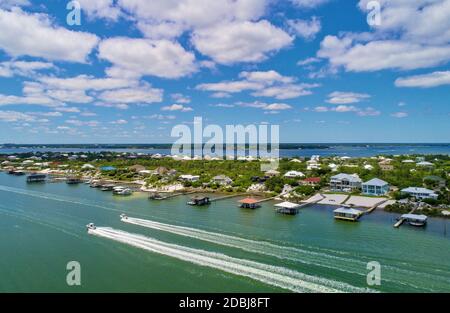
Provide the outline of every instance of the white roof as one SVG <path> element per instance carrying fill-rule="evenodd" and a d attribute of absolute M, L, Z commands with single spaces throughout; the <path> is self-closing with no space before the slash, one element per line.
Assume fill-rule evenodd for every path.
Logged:
<path fill-rule="evenodd" d="M 304 173 L 297 171 L 289 171 L 283 176 L 288 177 L 303 177 L 305 176 Z"/>
<path fill-rule="evenodd" d="M 406 219 L 410 219 L 417 220 L 426 221 L 428 217 L 425 215 L 409 214 L 405 214 L 401 216 L 402 218 Z"/>
<path fill-rule="evenodd" d="M 422 161 L 424 162 L 420 162 L 415 165 L 419 166 L 433 166 L 434 164 L 430 162 Z"/>
<path fill-rule="evenodd" d="M 400 191 L 407 193 L 417 193 L 430 194 L 434 194 L 434 191 L 432 190 L 420 187 L 411 187 L 403 189 Z"/>
<path fill-rule="evenodd" d="M 375 179 L 369 180 L 369 181 L 364 183 L 363 185 L 380 186 L 384 186 L 389 184 L 387 182 L 377 178 L 373 178 Z"/>
<path fill-rule="evenodd" d="M 354 174 L 353 175 L 341 173 L 341 174 L 336 175 L 331 177 L 331 179 L 337 180 L 341 180 L 345 179 L 349 181 L 356 182 L 361 182 L 361 180 L 358 175 Z"/>
<path fill-rule="evenodd" d="M 362 211 L 356 209 L 350 208 L 341 207 L 333 211 L 335 213 L 340 213 L 349 214 L 358 215 L 362 213 Z"/>
<path fill-rule="evenodd" d="M 300 207 L 300 205 L 295 203 L 287 202 L 281 202 L 283 203 L 276 204 L 275 207 L 283 208 L 294 209 Z"/>

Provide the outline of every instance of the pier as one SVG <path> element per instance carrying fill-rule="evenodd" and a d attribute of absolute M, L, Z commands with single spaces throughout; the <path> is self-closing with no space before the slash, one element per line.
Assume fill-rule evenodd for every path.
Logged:
<path fill-rule="evenodd" d="M 378 203 L 371 207 L 366 211 L 365 212 L 364 214 L 369 214 L 376 210 L 378 207 L 388 201 L 390 199 L 385 199 L 387 200 L 384 200 Z"/>
<path fill-rule="evenodd" d="M 153 193 L 149 197 L 149 199 L 154 200 L 166 200 L 180 196 L 184 195 L 188 195 L 197 193 L 197 191 L 192 191 L 188 192 L 177 193 L 166 195 L 160 195 L 163 193 L 157 193 L 159 192 Z"/>
<path fill-rule="evenodd" d="M 240 193 L 242 194 L 237 194 L 229 195 L 221 197 L 216 198 L 214 199 L 210 199 L 210 203 L 215 202 L 227 199 L 231 199 L 232 198 L 244 196 L 248 195 L 248 193 Z"/>

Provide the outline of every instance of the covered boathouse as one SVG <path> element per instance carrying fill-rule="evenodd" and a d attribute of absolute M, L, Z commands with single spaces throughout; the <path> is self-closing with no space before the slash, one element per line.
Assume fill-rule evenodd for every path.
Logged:
<path fill-rule="evenodd" d="M 351 221 L 355 222 L 360 218 L 363 213 L 363 211 L 351 208 L 342 207 L 333 211 L 334 213 L 334 218 L 340 220 Z"/>
<path fill-rule="evenodd" d="M 240 208 L 251 209 L 255 209 L 260 207 L 259 202 L 258 200 L 251 198 L 246 198 L 239 201 L 240 205 Z"/>
<path fill-rule="evenodd" d="M 47 177 L 45 174 L 32 174 L 27 177 L 27 183 L 34 183 L 41 182 L 45 182 L 45 181 Z"/>
<path fill-rule="evenodd" d="M 194 197 L 186 204 L 194 206 L 202 206 L 209 205 L 211 202 L 209 197 Z"/>
<path fill-rule="evenodd" d="M 275 205 L 276 209 L 277 212 L 283 214 L 294 215 L 298 214 L 300 206 L 299 204 L 288 202 L 284 202 Z"/>

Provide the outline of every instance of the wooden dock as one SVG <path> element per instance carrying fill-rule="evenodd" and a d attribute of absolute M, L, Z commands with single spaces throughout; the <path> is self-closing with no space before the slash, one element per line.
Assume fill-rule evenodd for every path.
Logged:
<path fill-rule="evenodd" d="M 369 214 L 376 210 L 380 205 L 390 200 L 388 199 L 386 199 L 376 204 L 370 208 L 366 211 L 365 210 L 364 214 Z"/>
<path fill-rule="evenodd" d="M 170 194 L 165 196 L 159 198 L 153 200 L 165 200 L 180 196 L 185 195 L 187 195 L 197 193 L 197 191 L 189 191 L 191 192 L 186 192 Z M 155 194 L 162 194 L 162 192 L 158 193 Z"/>
<path fill-rule="evenodd" d="M 237 197 L 246 196 L 249 194 L 247 193 L 240 193 L 242 194 L 237 194 L 229 195 L 213 199 L 210 199 L 210 202 L 215 202 L 223 200 Z"/>

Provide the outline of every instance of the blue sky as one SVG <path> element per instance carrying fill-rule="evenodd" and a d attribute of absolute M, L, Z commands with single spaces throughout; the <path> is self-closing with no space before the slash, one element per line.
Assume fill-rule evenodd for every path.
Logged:
<path fill-rule="evenodd" d="M 450 70 L 450 0 L 378 0 L 380 11 L 367 0 L 217 0 L 213 2 L 204 0 L 118 0 L 78 1 L 81 8 L 81 25 L 68 25 L 67 16 L 71 11 L 66 8 L 68 1 L 0 0 L 0 143 L 162 143 L 175 141 L 170 136 L 172 126 L 179 124 L 191 125 L 195 116 L 202 116 L 205 124 L 254 124 L 267 123 L 280 125 L 281 142 L 450 142 L 449 104 Z M 369 25 L 367 16 L 374 13 L 379 23 Z"/>

